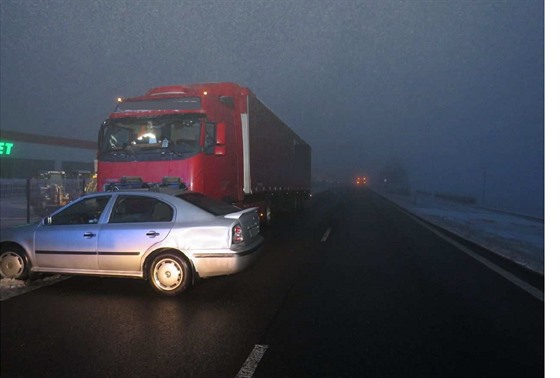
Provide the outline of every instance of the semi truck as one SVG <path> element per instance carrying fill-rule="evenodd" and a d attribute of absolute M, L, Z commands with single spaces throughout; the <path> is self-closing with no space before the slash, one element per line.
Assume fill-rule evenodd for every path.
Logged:
<path fill-rule="evenodd" d="M 300 210 L 310 195 L 311 169 L 311 147 L 262 102 L 249 88 L 233 83 L 204 83 L 156 87 L 137 97 L 119 98 L 115 109 L 101 125 L 98 141 L 97 168 L 97 190 L 102 191 L 156 186 L 178 188 L 198 192 L 243 208 L 258 206 L 263 223 L 269 223 L 277 210 Z"/>

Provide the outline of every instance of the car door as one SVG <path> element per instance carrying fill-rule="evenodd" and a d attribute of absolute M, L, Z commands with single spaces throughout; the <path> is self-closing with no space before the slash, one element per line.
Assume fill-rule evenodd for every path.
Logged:
<path fill-rule="evenodd" d="M 118 196 L 116 200 L 108 222 L 101 227 L 98 248 L 98 263 L 101 270 L 113 273 L 133 274 L 142 272 L 141 263 L 143 255 L 155 244 L 164 240 L 173 226 L 174 212 L 173 207 L 161 200 L 155 197 L 139 195 L 124 194 Z"/>
<path fill-rule="evenodd" d="M 99 226 L 99 221 L 112 195 L 108 194 L 94 197 L 87 197 L 79 200 L 48 218 L 37 229 L 35 233 L 35 251 L 37 267 L 41 269 L 63 271 L 98 270 L 97 249 Z"/>

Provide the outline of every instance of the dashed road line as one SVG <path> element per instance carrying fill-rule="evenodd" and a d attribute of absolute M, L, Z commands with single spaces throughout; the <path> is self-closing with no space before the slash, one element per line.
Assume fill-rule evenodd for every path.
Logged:
<path fill-rule="evenodd" d="M 328 238 L 331 232 L 332 228 L 333 227 L 329 227 L 324 234 L 321 240 L 321 242 L 326 242 L 326 241 Z"/>
<path fill-rule="evenodd" d="M 268 348 L 268 345 L 261 345 L 257 344 L 255 346 L 250 354 L 237 374 L 235 378 L 251 378 L 256 370 L 259 363 Z"/>

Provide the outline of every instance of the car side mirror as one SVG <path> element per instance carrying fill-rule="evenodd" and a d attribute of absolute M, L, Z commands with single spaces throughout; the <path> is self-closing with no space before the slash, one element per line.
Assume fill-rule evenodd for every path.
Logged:
<path fill-rule="evenodd" d="M 45 217 L 42 222 L 43 225 L 51 225 L 52 223 L 52 217 L 50 216 L 46 217 Z"/>

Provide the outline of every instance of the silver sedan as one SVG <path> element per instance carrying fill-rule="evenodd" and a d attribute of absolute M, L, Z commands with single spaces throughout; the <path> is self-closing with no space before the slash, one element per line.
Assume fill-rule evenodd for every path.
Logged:
<path fill-rule="evenodd" d="M 38 223 L 21 226 L 2 232 L 0 248 L 0 275 L 4 278 L 26 279 L 31 272 L 146 278 L 156 291 L 165 295 L 176 295 L 194 283 L 196 277 L 205 278 L 213 276 L 233 274 L 244 269 L 252 263 L 258 254 L 263 241 L 259 231 L 259 218 L 256 208 L 242 210 L 231 205 L 213 200 L 198 193 L 181 192 L 174 195 L 150 191 L 120 191 L 116 192 L 101 192 L 84 196 L 53 213 Z"/>

